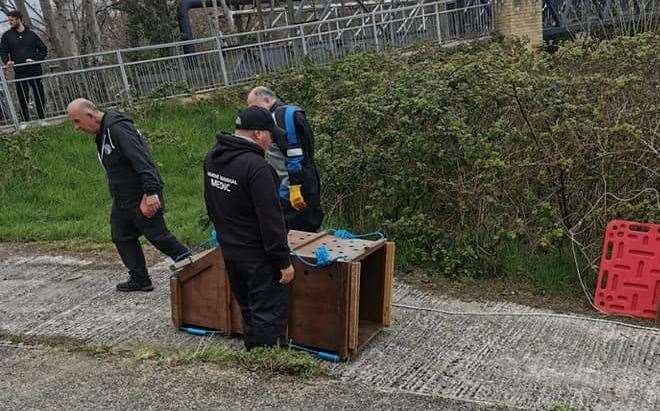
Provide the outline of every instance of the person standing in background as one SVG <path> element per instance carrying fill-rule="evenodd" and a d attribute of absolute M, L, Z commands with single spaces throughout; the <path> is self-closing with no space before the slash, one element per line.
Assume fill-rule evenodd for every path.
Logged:
<path fill-rule="evenodd" d="M 30 87 L 34 95 L 36 109 L 41 125 L 45 125 L 44 117 L 45 95 L 43 84 L 41 78 L 32 78 L 43 75 L 42 68 L 39 62 L 45 59 L 47 55 L 47 48 L 37 34 L 23 24 L 23 14 L 19 11 L 15 10 L 7 13 L 10 29 L 3 34 L 0 43 L 0 57 L 6 68 L 13 68 L 16 81 L 17 91 L 23 122 L 30 121 L 29 106 L 29 93 Z"/>
<path fill-rule="evenodd" d="M 275 137 L 273 142 L 268 148 L 266 155 L 267 160 L 276 171 L 279 177 L 278 193 L 284 214 L 288 229 L 310 232 L 317 232 L 322 225 L 324 213 L 321 203 L 321 187 L 319 175 L 314 158 L 314 136 L 304 111 L 299 107 L 282 102 L 273 91 L 263 86 L 253 88 L 247 98 L 247 105 L 261 107 L 270 111 L 277 126 L 285 130 L 285 135 L 279 138 Z"/>

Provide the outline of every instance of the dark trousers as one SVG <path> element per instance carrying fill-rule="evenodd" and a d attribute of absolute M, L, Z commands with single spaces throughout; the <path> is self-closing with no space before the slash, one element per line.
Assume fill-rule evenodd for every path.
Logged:
<path fill-rule="evenodd" d="M 30 121 L 30 117 L 28 105 L 30 98 L 29 90 L 32 88 L 35 100 L 35 104 L 38 116 L 40 119 L 44 119 L 45 94 L 43 84 L 41 78 L 31 79 L 18 81 L 16 84 L 17 88 L 17 93 L 22 115 L 23 121 Z M 15 79 L 20 80 L 21 76 L 17 76 Z"/>
<path fill-rule="evenodd" d="M 111 216 L 111 227 L 112 239 L 124 264 L 129 271 L 129 275 L 138 283 L 150 283 L 150 278 L 147 271 L 145 259 L 141 245 L 138 239 L 142 235 L 160 251 L 177 262 L 191 255 L 189 249 L 178 241 L 167 229 L 161 210 L 151 218 L 146 218 L 141 215 L 138 208 L 120 208 L 113 205 Z"/>
<path fill-rule="evenodd" d="M 287 341 L 288 301 L 288 288 L 279 282 L 281 275 L 279 270 L 269 262 L 248 262 L 225 259 L 225 266 L 229 279 L 232 292 L 241 308 L 242 316 L 245 348 L 249 350 L 255 347 L 285 345 Z"/>

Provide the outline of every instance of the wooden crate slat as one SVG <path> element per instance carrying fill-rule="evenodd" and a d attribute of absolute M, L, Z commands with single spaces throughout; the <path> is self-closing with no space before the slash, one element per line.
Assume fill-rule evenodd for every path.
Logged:
<path fill-rule="evenodd" d="M 386 260 L 384 277 L 384 282 L 383 311 L 382 325 L 385 327 L 391 326 L 391 309 L 392 303 L 393 281 L 395 265 L 395 257 L 396 247 L 394 242 L 387 241 L 385 246 L 386 250 Z"/>
<path fill-rule="evenodd" d="M 350 352 L 353 353 L 358 347 L 359 322 L 360 312 L 360 289 L 361 285 L 360 281 L 361 275 L 361 263 L 355 262 L 350 264 L 350 269 L 349 288 L 350 292 L 349 305 L 349 318 L 348 347 Z"/>

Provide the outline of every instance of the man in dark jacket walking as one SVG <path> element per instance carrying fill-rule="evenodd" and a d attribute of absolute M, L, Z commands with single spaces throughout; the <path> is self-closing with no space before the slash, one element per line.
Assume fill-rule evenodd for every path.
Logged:
<path fill-rule="evenodd" d="M 28 105 L 29 101 L 29 88 L 33 90 L 38 117 L 43 120 L 45 116 L 44 112 L 45 98 L 44 87 L 40 78 L 31 78 L 43 75 L 40 61 L 45 59 L 47 55 L 47 48 L 37 34 L 23 24 L 23 17 L 21 11 L 12 11 L 7 13 L 10 29 L 3 34 L 0 43 L 0 57 L 5 66 L 14 69 L 16 80 L 27 79 L 16 83 L 17 87 L 17 93 L 21 110 L 23 121 L 30 121 Z M 19 66 L 15 66 L 15 64 L 32 63 Z"/>
<path fill-rule="evenodd" d="M 286 229 L 277 194 L 278 177 L 274 170 L 265 160 L 265 151 L 272 142 L 272 138 L 282 135 L 284 131 L 278 128 L 267 110 L 257 107 L 251 107 L 238 114 L 235 134 L 218 133 L 216 145 L 206 157 L 204 163 L 204 189 L 207 211 L 219 237 L 232 291 L 241 308 L 246 349 L 262 346 L 273 346 L 286 343 L 288 311 L 288 290 L 286 286 L 294 277 L 294 270 L 291 264 Z"/>
<path fill-rule="evenodd" d="M 103 113 L 96 108 L 92 102 L 84 99 L 75 99 L 67 108 L 68 115 L 74 124 L 75 129 L 95 136 L 98 158 L 107 175 L 111 195 L 113 199 L 111 217 L 111 235 L 122 260 L 129 271 L 129 280 L 117 285 L 118 291 L 153 291 L 152 283 L 147 271 L 145 259 L 142 248 L 138 239 L 142 234 L 158 249 L 176 262 L 188 257 L 191 252 L 169 232 L 165 224 L 163 214 L 163 182 L 151 156 L 147 143 L 130 119 L 116 112 Z"/>
<path fill-rule="evenodd" d="M 277 171 L 279 178 L 278 192 L 288 227 L 290 229 L 312 232 L 318 231 L 324 218 L 324 214 L 321 204 L 320 177 L 314 159 L 314 136 L 308 121 L 303 110 L 296 106 L 284 104 L 271 90 L 265 87 L 256 87 L 249 94 L 247 100 L 248 106 L 257 106 L 270 110 L 277 125 L 285 130 L 285 135 L 275 139 L 267 151 L 267 160 Z"/>

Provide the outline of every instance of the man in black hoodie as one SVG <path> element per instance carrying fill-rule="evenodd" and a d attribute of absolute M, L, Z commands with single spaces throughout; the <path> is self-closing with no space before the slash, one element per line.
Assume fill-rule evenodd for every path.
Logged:
<path fill-rule="evenodd" d="M 38 117 L 43 120 L 45 116 L 44 113 L 45 97 L 44 89 L 41 78 L 27 79 L 43 75 L 41 65 L 37 62 L 45 59 L 47 55 L 47 48 L 36 33 L 24 26 L 22 13 L 18 11 L 11 11 L 7 13 L 10 29 L 3 34 L 0 43 L 0 57 L 7 68 L 14 68 L 15 80 L 28 79 L 16 83 L 18 97 L 22 115 L 24 121 L 30 121 L 28 105 L 29 99 L 29 90 L 31 86 L 34 96 Z M 24 64 L 20 66 L 14 67 L 15 64 Z"/>
<path fill-rule="evenodd" d="M 238 114 L 235 134 L 218 133 L 216 145 L 206 157 L 204 163 L 204 193 L 208 214 L 218 234 L 232 291 L 241 307 L 246 350 L 261 346 L 274 346 L 286 343 L 288 311 L 288 290 L 286 286 L 294 278 L 294 270 L 291 264 L 286 229 L 277 194 L 278 177 L 274 170 L 265 160 L 265 152 L 274 137 L 280 136 L 285 132 L 276 126 L 269 112 L 260 107 L 251 107 Z"/>
<path fill-rule="evenodd" d="M 179 261 L 190 256 L 190 251 L 169 232 L 165 224 L 163 214 L 163 182 L 151 156 L 147 143 L 130 119 L 117 112 L 103 113 L 96 108 L 93 103 L 85 99 L 75 99 L 67 108 L 68 115 L 74 124 L 75 129 L 95 136 L 98 158 L 107 175 L 111 195 L 113 199 L 111 217 L 111 235 L 122 260 L 129 271 L 129 280 L 117 285 L 117 291 L 153 291 L 152 283 L 148 274 L 142 248 L 138 239 L 142 234 L 159 250 L 175 261 Z"/>

